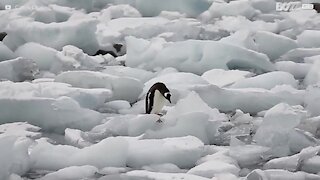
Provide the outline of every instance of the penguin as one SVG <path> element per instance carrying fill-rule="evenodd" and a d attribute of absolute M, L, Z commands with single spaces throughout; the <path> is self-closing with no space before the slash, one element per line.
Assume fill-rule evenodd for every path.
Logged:
<path fill-rule="evenodd" d="M 150 88 L 146 96 L 145 106 L 146 114 L 160 114 L 161 111 L 167 99 L 171 104 L 171 94 L 169 90 L 165 85 L 164 83 L 158 82 L 157 82 Z"/>

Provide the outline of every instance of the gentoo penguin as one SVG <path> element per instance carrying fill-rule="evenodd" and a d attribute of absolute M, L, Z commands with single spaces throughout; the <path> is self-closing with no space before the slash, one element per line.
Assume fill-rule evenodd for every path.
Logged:
<path fill-rule="evenodd" d="M 146 96 L 145 106 L 146 110 L 146 114 L 160 114 L 161 111 L 164 105 L 166 100 L 167 100 L 171 103 L 170 97 L 171 97 L 170 91 L 168 89 L 163 83 L 159 82 L 157 82 L 150 88 Z"/>

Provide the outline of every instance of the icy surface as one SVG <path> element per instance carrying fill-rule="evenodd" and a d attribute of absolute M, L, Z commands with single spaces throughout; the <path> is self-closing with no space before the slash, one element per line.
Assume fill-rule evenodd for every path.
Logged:
<path fill-rule="evenodd" d="M 0 8 L 0 180 L 76 180 L 80 179 L 101 180 L 169 180 L 178 179 L 201 180 L 320 180 L 320 110 L 320 42 L 320 17 L 316 10 L 297 8 L 280 12 L 276 10 L 277 0 L 71 0 L 1 0 Z M 171 102 L 167 101 L 159 114 L 145 114 L 146 93 L 157 82 L 163 82 L 171 93 Z M 316 2 L 306 0 L 302 3 Z"/>

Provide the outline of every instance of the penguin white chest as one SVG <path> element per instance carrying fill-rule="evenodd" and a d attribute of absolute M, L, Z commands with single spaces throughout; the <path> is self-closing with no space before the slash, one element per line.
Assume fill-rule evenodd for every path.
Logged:
<path fill-rule="evenodd" d="M 154 94 L 154 98 L 153 105 L 151 113 L 153 114 L 157 114 L 161 112 L 163 107 L 165 104 L 166 99 L 165 98 L 157 89 Z"/>

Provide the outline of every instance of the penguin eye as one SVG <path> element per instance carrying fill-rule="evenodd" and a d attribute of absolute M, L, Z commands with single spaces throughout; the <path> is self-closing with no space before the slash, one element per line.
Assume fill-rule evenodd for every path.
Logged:
<path fill-rule="evenodd" d="M 168 98 L 169 97 L 171 96 L 170 92 L 166 92 L 165 94 L 164 92 L 164 96 Z"/>

